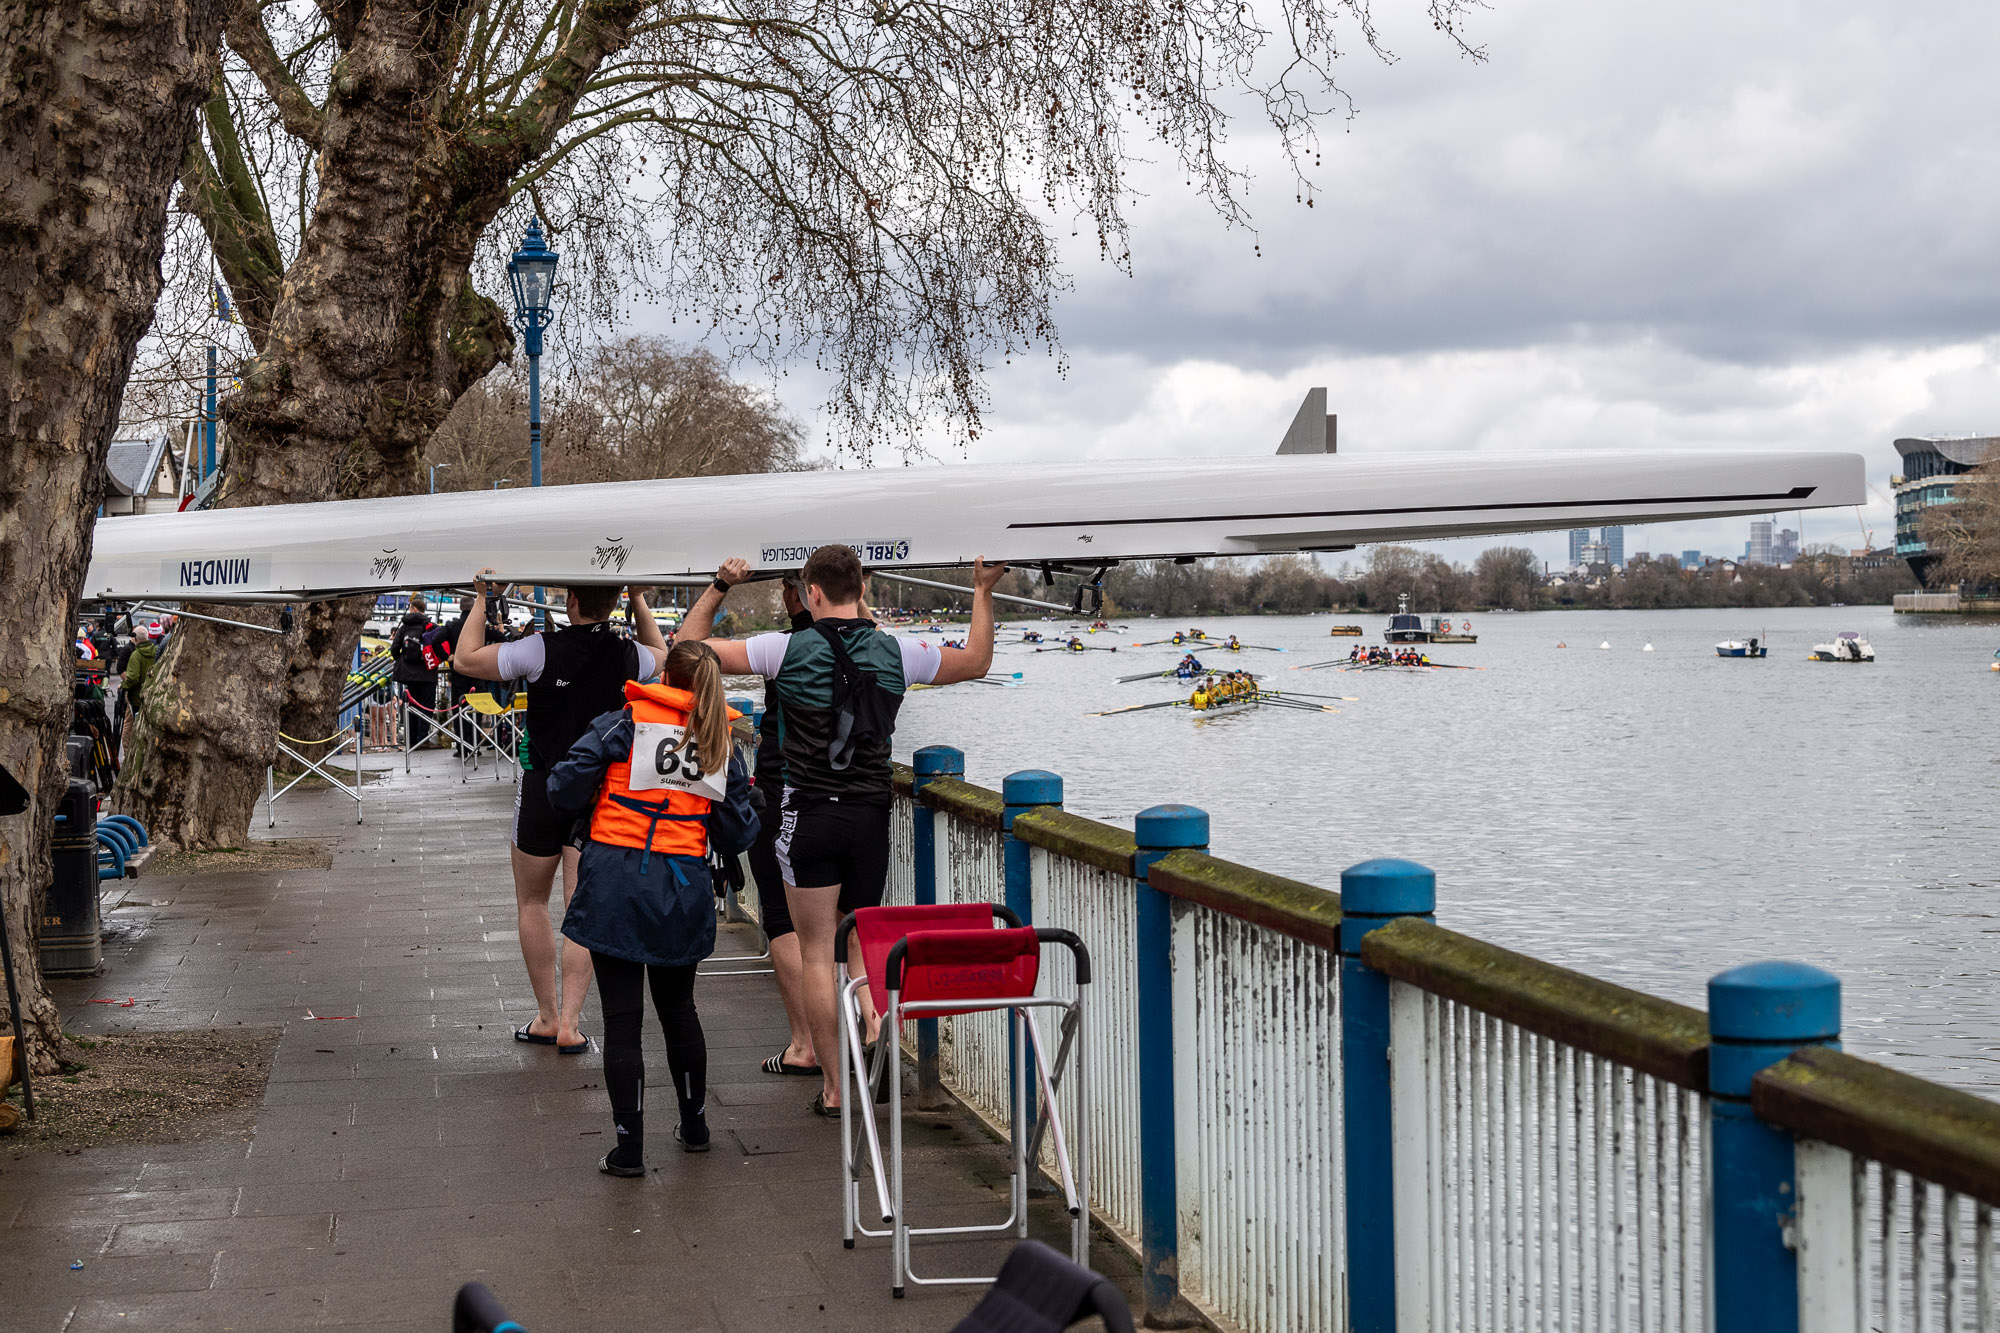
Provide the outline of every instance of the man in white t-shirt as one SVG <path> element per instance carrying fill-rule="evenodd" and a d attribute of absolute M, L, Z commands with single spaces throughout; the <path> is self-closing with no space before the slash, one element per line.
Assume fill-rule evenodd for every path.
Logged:
<path fill-rule="evenodd" d="M 966 648 L 943 648 L 922 639 L 889 635 L 863 616 L 864 574 L 857 554 L 847 546 L 829 545 L 813 551 L 802 574 L 813 625 L 796 633 L 759 635 L 747 640 L 708 640 L 714 617 L 730 587 L 747 577 L 746 561 L 728 560 L 682 622 L 677 640 L 709 641 L 725 672 L 761 674 L 782 708 L 785 791 L 776 850 L 803 959 L 805 999 L 816 1052 L 822 1053 L 823 1090 L 812 1105 L 819 1114 L 839 1113 L 839 1070 L 823 1056 L 838 1049 L 834 945 L 839 923 L 849 911 L 881 903 L 889 859 L 890 757 L 895 711 L 909 685 L 954 683 L 985 676 L 994 652 L 992 589 L 1006 571 L 1005 565 L 975 564 L 972 621 Z"/>
<path fill-rule="evenodd" d="M 561 992 L 557 991 L 555 934 L 548 910 L 556 869 L 562 866 L 564 908 L 574 893 L 580 851 L 574 842 L 578 816 L 555 810 L 546 797 L 546 776 L 600 714 L 625 707 L 624 683 L 653 677 L 668 651 L 641 587 L 632 587 L 627 611 L 639 641 L 627 641 L 607 622 L 618 601 L 618 587 L 578 586 L 566 590 L 567 627 L 489 646 L 484 640 L 491 569 L 475 577 L 476 592 L 452 657 L 453 670 L 480 680 L 527 680 L 527 754 L 517 793 L 511 852 L 521 950 L 538 1005 L 537 1017 L 515 1031 L 517 1041 L 556 1046 L 565 1055 L 589 1050 L 578 1024 L 592 976 L 589 951 L 567 940 L 562 948 Z"/>

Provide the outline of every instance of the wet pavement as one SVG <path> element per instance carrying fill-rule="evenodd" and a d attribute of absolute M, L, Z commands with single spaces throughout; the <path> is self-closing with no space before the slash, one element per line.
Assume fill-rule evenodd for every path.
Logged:
<path fill-rule="evenodd" d="M 251 1027 L 281 1031 L 268 1087 L 251 1129 L 195 1140 L 0 1157 L 0 1325 L 9 1330 L 374 1328 L 442 1331 L 458 1284 L 485 1281 L 529 1330 L 948 1330 L 975 1301 L 977 1289 L 913 1289 L 909 1300 L 890 1299 L 886 1241 L 841 1247 L 837 1126 L 808 1116 L 811 1080 L 766 1076 L 756 1067 L 787 1035 L 770 977 L 708 978 L 697 990 L 709 1047 L 711 1154 L 679 1153 L 664 1122 L 649 1125 L 649 1176 L 616 1180 L 595 1170 L 612 1139 L 598 1052 L 572 1057 L 510 1039 L 535 1008 L 520 962 L 505 838 L 514 788 L 485 771 L 464 782 L 451 756 L 427 751 L 368 787 L 364 825 L 338 793 L 293 793 L 270 830 L 259 805 L 254 837 L 331 839 L 332 869 L 145 878 L 109 887 L 104 974 L 56 988 L 73 1032 Z M 1003 1216 L 1006 1155 L 965 1116 L 910 1115 L 912 1203 L 918 1222 L 970 1223 Z M 992 1273 L 1006 1246 L 979 1241 L 917 1248 L 934 1273 Z M 1137 1269 L 1100 1237 L 1092 1258 L 1130 1292 Z M 1060 1216 L 1043 1204 L 1032 1231 L 1063 1247 Z M 648 1015 L 648 1068 L 666 1067 L 657 1022 Z M 725 930 L 720 953 L 748 951 L 747 930 Z M 137 997 L 129 1010 L 87 1001 Z M 584 1028 L 597 1032 L 594 995 Z"/>

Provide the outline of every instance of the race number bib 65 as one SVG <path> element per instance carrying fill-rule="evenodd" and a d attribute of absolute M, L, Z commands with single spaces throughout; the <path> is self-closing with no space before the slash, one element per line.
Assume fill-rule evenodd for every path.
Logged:
<path fill-rule="evenodd" d="M 629 789 L 636 792 L 666 789 L 684 790 L 719 802 L 726 794 L 728 753 L 718 757 L 716 771 L 710 772 L 692 737 L 681 726 L 663 723 L 640 722 L 634 724 L 634 738 L 630 761 Z"/>

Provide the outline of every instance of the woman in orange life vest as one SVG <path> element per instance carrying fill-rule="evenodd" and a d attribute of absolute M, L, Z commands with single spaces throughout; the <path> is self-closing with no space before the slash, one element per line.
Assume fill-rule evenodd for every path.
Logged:
<path fill-rule="evenodd" d="M 591 951 L 603 1010 L 605 1080 L 618 1140 L 599 1168 L 615 1176 L 643 1177 L 644 1064 L 640 1046 L 646 983 L 663 1026 L 679 1113 L 674 1139 L 688 1152 L 707 1152 L 710 1133 L 705 1121 L 706 1043 L 693 997 L 696 965 L 714 949 L 716 925 L 708 852 L 732 856 L 750 848 L 758 831 L 746 765 L 733 751 L 718 661 L 706 643 L 685 642 L 667 653 L 664 684 L 626 683 L 627 708 L 599 716 L 547 778 L 549 801 L 557 809 L 590 810 L 589 839 L 582 849 L 576 890 L 563 919 L 562 934 Z"/>

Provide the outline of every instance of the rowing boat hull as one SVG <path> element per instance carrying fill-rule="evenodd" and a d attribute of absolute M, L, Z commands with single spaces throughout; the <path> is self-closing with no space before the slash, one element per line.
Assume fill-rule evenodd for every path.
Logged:
<path fill-rule="evenodd" d="M 829 471 L 488 491 L 112 518 L 99 521 L 84 593 L 90 599 L 164 598 L 212 602 L 284 600 L 464 583 L 483 566 L 518 584 L 665 583 L 704 578 L 726 558 L 740 555 L 765 574 L 798 569 L 815 546 L 846 542 L 878 569 L 961 566 L 980 556 L 1016 563 L 1061 562 L 1085 567 L 1121 560 L 1338 550 L 1361 544 L 1723 516 L 1864 502 L 1863 459 L 1848 453 L 1741 452 L 1725 454 L 1426 455 L 1396 458 L 1334 456 Z"/>

